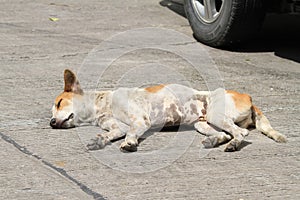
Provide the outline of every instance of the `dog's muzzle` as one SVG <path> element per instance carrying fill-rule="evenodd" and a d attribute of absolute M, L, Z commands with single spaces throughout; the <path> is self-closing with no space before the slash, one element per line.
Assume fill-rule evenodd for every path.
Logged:
<path fill-rule="evenodd" d="M 53 128 L 58 129 L 67 128 L 71 128 L 67 126 L 66 127 L 66 123 L 70 120 L 74 118 L 74 114 L 72 113 L 68 116 L 69 117 L 63 120 L 57 120 L 56 118 L 52 118 L 50 121 L 50 126 Z"/>

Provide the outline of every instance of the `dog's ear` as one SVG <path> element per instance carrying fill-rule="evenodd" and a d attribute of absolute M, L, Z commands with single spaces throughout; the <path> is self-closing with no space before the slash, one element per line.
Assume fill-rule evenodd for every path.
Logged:
<path fill-rule="evenodd" d="M 79 81 L 78 81 L 76 76 L 71 70 L 67 69 L 64 72 L 64 83 L 65 83 L 64 87 L 64 91 L 67 92 L 73 92 L 79 94 L 83 94 L 83 91 L 80 86 Z"/>

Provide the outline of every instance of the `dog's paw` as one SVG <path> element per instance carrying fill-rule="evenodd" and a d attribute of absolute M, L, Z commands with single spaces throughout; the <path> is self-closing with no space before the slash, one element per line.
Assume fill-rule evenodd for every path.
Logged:
<path fill-rule="evenodd" d="M 92 139 L 91 140 L 87 145 L 88 146 L 86 146 L 88 150 L 98 150 L 104 148 L 107 142 L 102 136 L 98 136 Z"/>
<path fill-rule="evenodd" d="M 121 143 L 120 148 L 121 151 L 124 152 L 133 152 L 137 151 L 138 142 L 137 141 L 133 141 L 129 140 L 130 141 L 125 141 Z"/>
<path fill-rule="evenodd" d="M 202 144 L 203 144 L 205 148 L 213 148 L 217 146 L 218 146 L 218 138 L 214 136 L 208 136 L 210 137 L 206 137 L 202 140 Z"/>
<path fill-rule="evenodd" d="M 287 141 L 287 137 L 286 136 L 279 133 L 275 136 L 277 137 L 274 137 L 274 140 L 279 143 L 286 143 Z"/>
<path fill-rule="evenodd" d="M 224 150 L 226 152 L 232 152 L 237 151 L 241 143 L 241 142 L 235 139 L 234 139 L 230 141 L 226 146 Z"/>

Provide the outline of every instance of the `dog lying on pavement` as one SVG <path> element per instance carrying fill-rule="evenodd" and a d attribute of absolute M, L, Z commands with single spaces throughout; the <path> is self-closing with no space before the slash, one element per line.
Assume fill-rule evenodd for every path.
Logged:
<path fill-rule="evenodd" d="M 53 115 L 50 121 L 51 128 L 71 128 L 80 125 L 84 123 L 88 123 L 99 126 L 107 132 L 98 135 L 86 146 L 90 150 L 95 150 L 103 148 L 111 141 L 126 136 L 120 147 L 121 151 L 137 151 L 138 139 L 150 128 L 169 126 L 177 126 L 182 124 L 195 126 L 195 129 L 206 136 L 202 142 L 206 148 L 211 148 L 226 143 L 225 151 L 237 151 L 245 137 L 250 133 L 247 128 L 254 127 L 270 138 L 278 142 L 286 142 L 286 137 L 272 128 L 268 120 L 258 108 L 252 104 L 251 98 L 248 94 L 243 94 L 233 91 L 221 89 L 221 88 L 211 92 L 207 91 L 199 91 L 179 84 L 160 85 L 144 88 L 122 88 L 112 91 L 107 91 L 85 92 L 81 89 L 79 82 L 75 74 L 67 68 L 64 72 L 64 91 L 55 99 L 55 103 L 52 109 Z"/>

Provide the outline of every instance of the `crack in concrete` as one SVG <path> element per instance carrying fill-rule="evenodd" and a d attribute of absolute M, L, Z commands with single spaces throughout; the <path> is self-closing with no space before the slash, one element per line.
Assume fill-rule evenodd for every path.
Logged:
<path fill-rule="evenodd" d="M 3 140 L 8 143 L 11 144 L 21 152 L 27 155 L 31 156 L 36 159 L 41 161 L 45 166 L 49 167 L 57 172 L 61 175 L 77 185 L 78 186 L 79 186 L 82 191 L 91 196 L 96 200 L 106 200 L 102 195 L 94 191 L 84 184 L 80 182 L 76 179 L 68 174 L 63 168 L 59 168 L 55 166 L 49 162 L 44 160 L 43 158 L 36 154 L 35 154 L 27 149 L 26 147 L 22 146 L 8 136 L 0 132 L 0 135 Z"/>
<path fill-rule="evenodd" d="M 183 46 L 193 44 L 199 44 L 195 41 L 192 41 L 190 42 L 175 43 L 169 45 L 178 46 Z"/>

